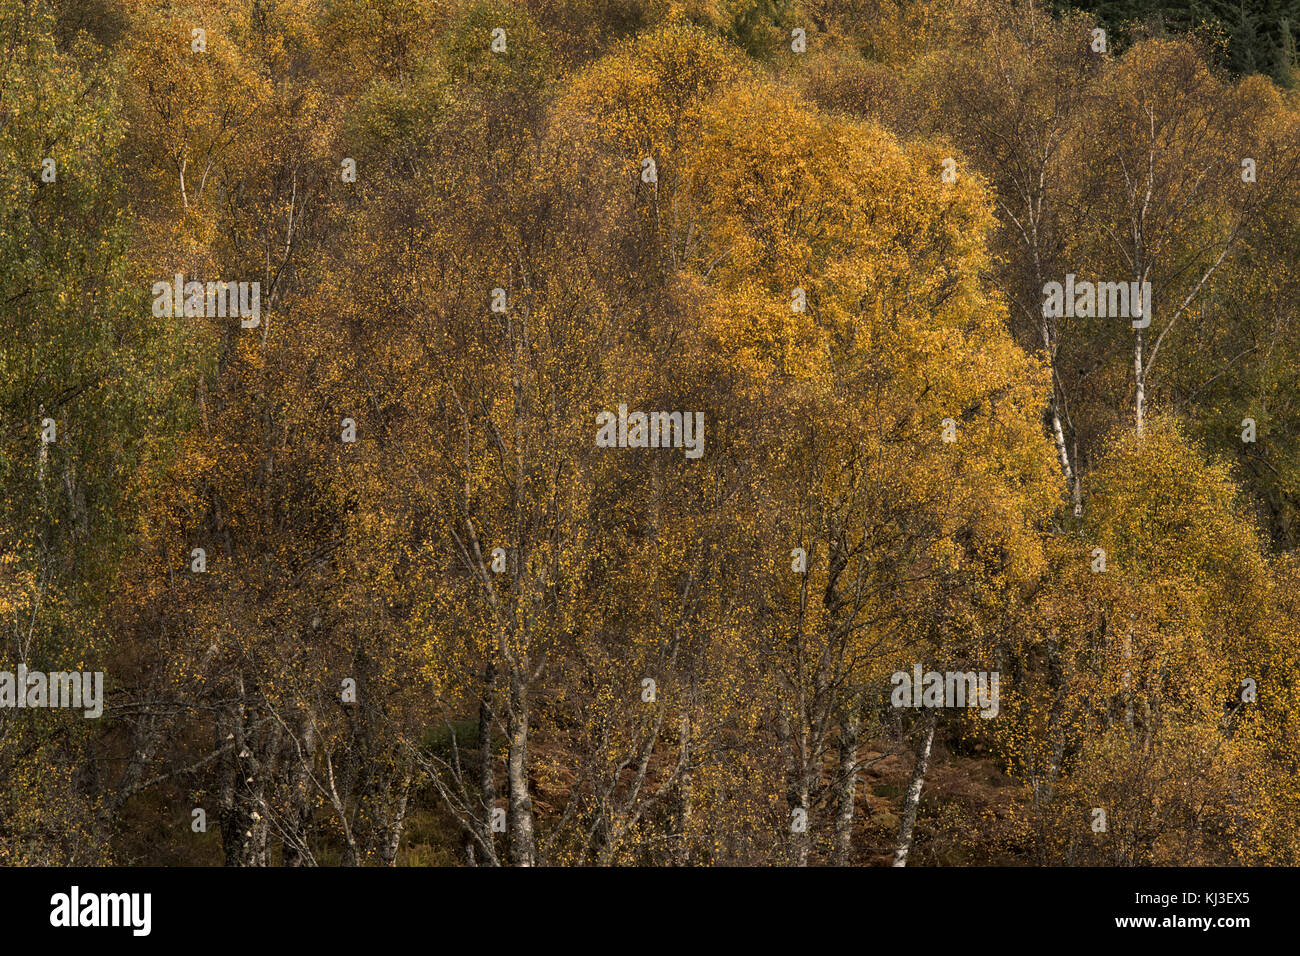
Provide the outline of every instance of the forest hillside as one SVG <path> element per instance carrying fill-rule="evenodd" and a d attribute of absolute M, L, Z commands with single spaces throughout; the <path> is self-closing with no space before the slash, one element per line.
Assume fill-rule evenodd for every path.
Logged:
<path fill-rule="evenodd" d="M 996 0 L 0 0 L 0 864 L 455 865 L 1300 865 L 1300 123 L 1294 31 L 1282 4 L 1057 6 Z"/>

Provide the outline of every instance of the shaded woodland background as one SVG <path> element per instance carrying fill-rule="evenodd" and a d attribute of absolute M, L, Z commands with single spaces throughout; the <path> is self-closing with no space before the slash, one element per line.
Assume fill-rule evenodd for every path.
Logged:
<path fill-rule="evenodd" d="M 1293 10 L 1286 5 L 1100 3 L 1094 12 L 991 0 L 527 0 L 235 0 L 205 3 L 0 0 L 0 669 L 104 670 L 110 698 L 102 720 L 60 710 L 0 710 L 0 862 L 8 864 L 1300 864 L 1300 560 L 1300 127 Z M 888 675 L 915 665 L 1001 672 L 1000 713 L 892 709 Z M 705 412 L 705 454 L 595 447 L 595 415 L 618 407 Z M 153 318 L 150 286 L 173 277 L 261 282 L 262 321 Z M 1043 317 L 1042 285 L 1065 277 L 1153 283 L 1153 322 Z"/>

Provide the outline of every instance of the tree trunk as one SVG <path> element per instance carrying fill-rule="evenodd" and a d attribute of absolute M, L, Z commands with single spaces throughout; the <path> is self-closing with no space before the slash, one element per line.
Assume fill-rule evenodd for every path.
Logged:
<path fill-rule="evenodd" d="M 799 785 L 791 794 L 790 799 L 791 811 L 791 820 L 793 821 L 793 810 L 799 808 L 804 810 L 803 829 L 798 832 L 792 832 L 793 853 L 795 866 L 806 867 L 809 859 L 811 846 L 811 830 L 813 823 L 810 812 L 809 801 L 810 788 L 805 774 L 801 773 Z"/>
<path fill-rule="evenodd" d="M 283 862 L 286 867 L 296 867 L 310 865 L 312 861 L 307 845 L 313 813 L 313 800 L 314 792 L 311 788 L 311 764 L 316 751 L 315 725 L 308 712 L 297 719 L 298 735 L 301 742 L 301 753 L 291 740 L 282 750 L 282 757 L 291 767 L 287 774 L 288 778 L 290 807 L 286 822 L 286 834 L 283 846 Z"/>
<path fill-rule="evenodd" d="M 258 808 L 263 807 L 267 771 L 261 756 L 274 753 L 279 741 L 273 738 L 265 747 L 251 722 L 246 702 L 245 682 L 242 675 L 235 679 L 236 703 L 218 719 L 218 733 L 224 730 L 235 746 L 222 757 L 220 773 L 221 784 L 219 818 L 226 866 L 268 866 L 266 816 Z"/>
<path fill-rule="evenodd" d="M 790 827 L 790 840 L 789 849 L 791 862 L 797 866 L 806 866 L 809 854 L 810 831 L 812 822 L 808 814 L 809 776 L 807 762 L 804 756 L 807 745 L 807 733 L 801 746 L 796 747 L 793 730 L 788 720 L 783 715 L 778 722 L 778 732 L 786 762 L 786 785 L 787 813 L 786 826 Z M 803 810 L 802 830 L 795 830 L 796 811 Z"/>
<path fill-rule="evenodd" d="M 689 714 L 683 713 L 680 720 L 680 744 L 683 754 L 683 771 L 678 783 L 681 803 L 678 825 L 680 840 L 675 856 L 677 865 L 685 866 L 690 864 L 690 833 L 692 822 L 693 779 L 691 745 L 691 724 Z"/>
<path fill-rule="evenodd" d="M 1053 743 L 1045 780 L 1040 791 L 1036 788 L 1035 802 L 1041 806 L 1051 802 L 1063 761 L 1066 739 L 1065 714 L 1066 705 L 1064 668 L 1061 660 L 1059 642 L 1054 633 L 1046 643 L 1049 685 L 1052 691 L 1052 704 L 1049 716 L 1049 734 Z"/>
<path fill-rule="evenodd" d="M 1040 328 L 1052 373 L 1052 395 L 1049 404 L 1050 429 L 1065 480 L 1071 493 L 1074 515 L 1080 518 L 1082 514 L 1081 485 L 1079 477 L 1074 472 L 1061 419 L 1052 334 L 1045 313 Z"/>
<path fill-rule="evenodd" d="M 484 674 L 484 686 L 480 703 L 478 722 L 478 738 L 479 782 L 483 821 L 483 832 L 489 842 L 495 843 L 491 824 L 497 798 L 492 747 L 492 722 L 491 697 L 496 678 L 495 662 L 489 662 Z M 474 862 L 474 839 L 469 835 L 467 843 L 471 866 Z"/>
<path fill-rule="evenodd" d="M 529 724 L 527 692 L 517 676 L 512 680 L 511 705 L 508 709 L 508 738 L 507 775 L 509 802 L 507 821 L 511 860 L 515 866 L 533 866 L 537 863 L 532 804 L 527 782 L 527 743 Z"/>
<path fill-rule="evenodd" d="M 906 866 L 912 843 L 914 828 L 935 732 L 937 717 L 932 712 L 928 718 L 918 748 L 905 801 L 903 816 L 893 862 L 894 867 Z"/>
<path fill-rule="evenodd" d="M 1135 411 L 1136 431 L 1140 438 L 1144 433 L 1145 403 L 1145 370 L 1143 366 L 1143 329 L 1138 329 L 1135 336 L 1134 369 L 1136 387 L 1135 402 Z"/>
<path fill-rule="evenodd" d="M 413 782 L 413 770 L 408 759 L 402 778 L 396 804 L 381 851 L 381 860 L 385 866 L 394 866 L 406 822 L 410 792 Z"/>
<path fill-rule="evenodd" d="M 861 699 L 854 699 L 850 703 L 841 732 L 840 745 L 839 778 L 837 782 L 838 811 L 836 820 L 833 862 L 835 866 L 847 866 L 851 848 L 858 774 L 857 757 L 861 724 Z"/>

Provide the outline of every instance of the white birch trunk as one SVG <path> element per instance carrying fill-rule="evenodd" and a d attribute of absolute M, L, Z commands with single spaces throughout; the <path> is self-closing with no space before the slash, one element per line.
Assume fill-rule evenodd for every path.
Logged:
<path fill-rule="evenodd" d="M 933 742 L 937 720 L 934 714 L 930 714 L 918 747 L 915 761 L 905 800 L 903 816 L 892 865 L 897 868 L 906 866 L 912 843 L 915 823 Z"/>

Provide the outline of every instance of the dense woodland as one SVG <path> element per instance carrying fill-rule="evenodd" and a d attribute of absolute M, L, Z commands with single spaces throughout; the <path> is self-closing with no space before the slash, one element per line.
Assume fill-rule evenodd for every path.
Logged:
<path fill-rule="evenodd" d="M 994 0 L 0 0 L 0 670 L 103 671 L 105 711 L 0 708 L 0 864 L 306 865 L 1089 865 L 1300 864 L 1300 100 L 1293 88 L 1294 28 L 1277 3 L 1241 6 L 1243 21 L 1152 17 L 1142 4 L 1075 8 Z M 999 711 L 892 706 L 890 675 L 916 667 L 1001 674 Z M 703 452 L 598 445 L 596 419 L 619 408 L 703 413 Z M 1067 277 L 1151 284 L 1149 324 L 1044 310 L 1044 285 Z M 156 315 L 153 287 L 174 278 L 260 283 L 260 319 Z"/>

